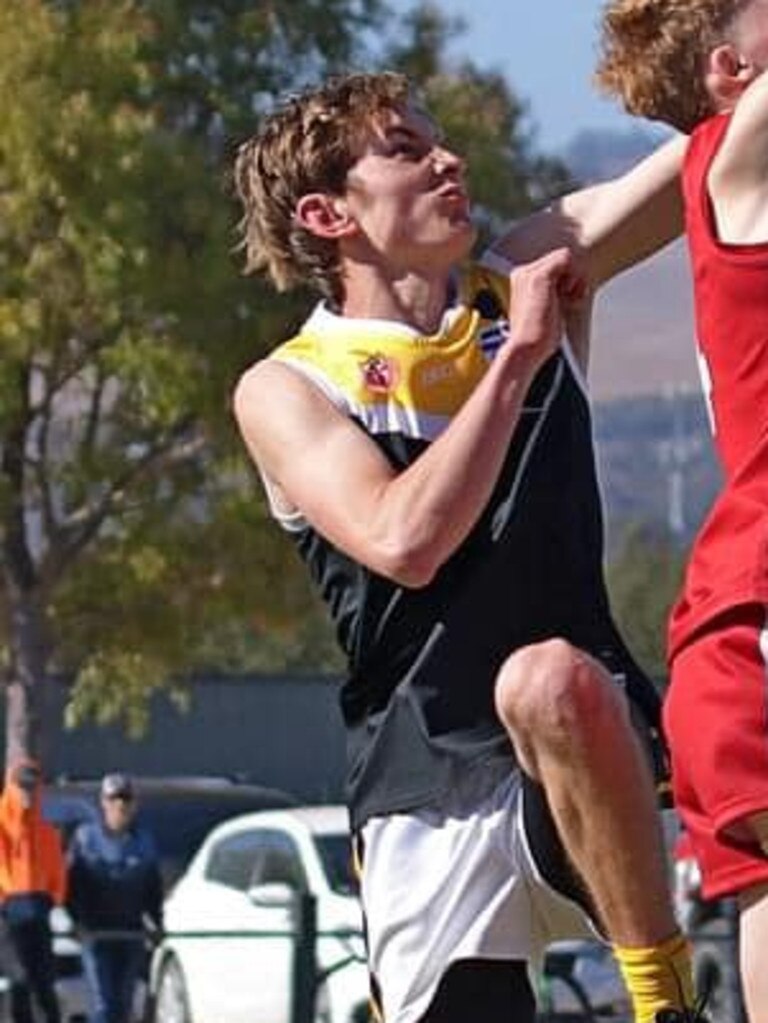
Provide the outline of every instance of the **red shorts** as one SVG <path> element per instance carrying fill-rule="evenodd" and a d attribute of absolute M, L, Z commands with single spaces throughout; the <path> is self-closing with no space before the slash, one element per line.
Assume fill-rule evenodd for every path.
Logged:
<path fill-rule="evenodd" d="M 708 899 L 733 894 L 768 880 L 768 859 L 744 824 L 744 817 L 768 809 L 768 613 L 763 605 L 749 604 L 736 607 L 719 617 L 677 652 L 672 663 L 671 682 L 664 702 L 663 721 L 671 752 L 673 793 L 701 870 L 703 895 Z"/>

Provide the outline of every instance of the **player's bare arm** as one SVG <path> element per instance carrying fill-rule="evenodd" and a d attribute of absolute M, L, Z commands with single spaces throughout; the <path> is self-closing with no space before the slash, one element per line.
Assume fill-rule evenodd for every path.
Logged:
<path fill-rule="evenodd" d="M 659 249 L 681 233 L 683 226 L 679 174 L 687 138 L 677 137 L 664 144 L 625 174 L 615 179 L 573 192 L 552 203 L 547 209 L 535 213 L 516 224 L 493 247 L 494 251 L 515 262 L 532 259 L 553 248 L 565 245 L 573 250 L 591 286 L 596 287 Z"/>
<path fill-rule="evenodd" d="M 591 291 L 624 270 L 657 251 L 680 234 L 683 226 L 679 173 L 687 139 L 678 137 L 663 145 L 621 177 L 571 193 L 556 201 L 548 208 L 524 218 L 494 245 L 492 251 L 513 262 L 531 259 L 558 246 L 569 247 Z M 589 354 L 589 307 L 587 302 L 568 319 L 567 332 L 575 353 L 585 372 Z"/>
<path fill-rule="evenodd" d="M 755 77 L 738 100 L 724 141 L 714 161 L 709 175 L 708 186 L 715 213 L 718 235 L 721 241 L 730 244 L 759 244 L 768 241 L 768 72 L 763 72 Z M 755 74 L 747 65 L 739 74 Z"/>
<path fill-rule="evenodd" d="M 511 278 L 515 313 L 510 336 L 479 385 L 443 434 L 406 470 L 397 474 L 375 444 L 311 384 L 279 361 L 264 360 L 245 373 L 235 393 L 235 415 L 253 460 L 290 507 L 297 510 L 335 545 L 372 570 L 410 587 L 425 585 L 467 535 L 485 507 L 497 479 L 529 385 L 537 368 L 557 347 L 561 331 L 560 293 L 573 291 L 571 259 L 567 250 L 559 250 L 515 271 Z"/>

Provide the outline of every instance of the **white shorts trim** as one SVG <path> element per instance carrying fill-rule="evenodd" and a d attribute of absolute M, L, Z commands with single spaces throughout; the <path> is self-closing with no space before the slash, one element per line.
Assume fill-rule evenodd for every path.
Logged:
<path fill-rule="evenodd" d="M 434 996 L 441 977 L 451 963 L 464 958 L 519 959 L 539 966 L 547 945 L 563 938 L 597 937 L 585 912 L 575 903 L 555 891 L 542 878 L 534 862 L 523 826 L 521 781 L 519 772 L 505 768 L 502 776 L 490 777 L 488 767 L 463 774 L 439 808 L 372 818 L 362 828 L 364 854 L 360 887 L 367 928 L 369 967 L 379 985 L 386 1023 L 415 1023 L 423 1016 Z"/>

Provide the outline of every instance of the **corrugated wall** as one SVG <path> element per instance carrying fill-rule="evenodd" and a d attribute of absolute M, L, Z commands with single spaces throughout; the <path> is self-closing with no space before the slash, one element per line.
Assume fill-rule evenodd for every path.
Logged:
<path fill-rule="evenodd" d="M 345 751 L 345 742 L 338 700 L 339 681 L 328 678 L 258 676 L 250 677 L 206 677 L 195 680 L 190 687 L 191 702 L 188 712 L 181 712 L 163 696 L 152 702 L 151 726 L 142 741 L 129 740 L 120 729 L 89 726 L 72 731 L 55 729 L 46 767 L 48 776 L 94 777 L 116 768 L 143 775 L 188 774 L 236 775 L 259 784 L 280 788 L 307 802 L 335 801 L 342 798 Z"/>

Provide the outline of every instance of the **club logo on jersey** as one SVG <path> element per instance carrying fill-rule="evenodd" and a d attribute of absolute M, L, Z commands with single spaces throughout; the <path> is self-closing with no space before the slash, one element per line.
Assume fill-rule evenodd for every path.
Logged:
<path fill-rule="evenodd" d="M 368 390 L 377 393 L 390 393 L 395 387 L 399 377 L 399 373 L 397 363 L 389 357 L 381 353 L 375 353 L 366 358 L 360 367 L 363 383 Z"/>

